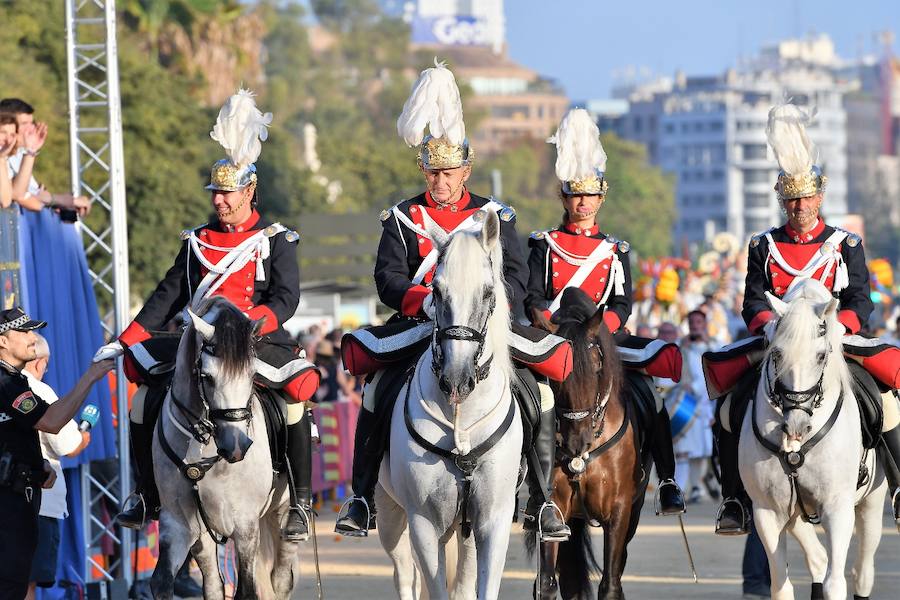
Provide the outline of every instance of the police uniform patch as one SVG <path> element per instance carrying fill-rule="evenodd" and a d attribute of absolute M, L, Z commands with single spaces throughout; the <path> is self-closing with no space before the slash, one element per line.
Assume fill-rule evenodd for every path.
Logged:
<path fill-rule="evenodd" d="M 382 210 L 379 216 L 379 217 L 381 221 L 385 221 L 389 218 L 391 214 L 389 210 L 385 209 L 386 210 Z"/>
<path fill-rule="evenodd" d="M 264 233 L 267 237 L 271 237 L 275 235 L 278 231 L 278 228 L 274 225 L 270 225 L 265 228 Z"/>
<path fill-rule="evenodd" d="M 853 247 L 858 246 L 861 241 L 861 237 L 855 234 L 850 234 L 847 238 L 847 242 L 848 246 Z"/>
<path fill-rule="evenodd" d="M 532 231 L 530 235 L 530 239 L 540 240 L 544 238 L 545 236 L 545 232 L 541 231 Z"/>
<path fill-rule="evenodd" d="M 510 207 L 505 207 L 499 211 L 498 215 L 501 220 L 507 222 L 512 221 L 516 215 L 515 210 Z"/>
<path fill-rule="evenodd" d="M 290 230 L 285 231 L 285 239 L 289 242 L 296 242 L 300 239 L 300 235 L 296 231 Z"/>
<path fill-rule="evenodd" d="M 18 396 L 12 403 L 12 408 L 23 414 L 29 414 L 37 405 L 34 395 L 31 391 L 27 391 Z"/>
<path fill-rule="evenodd" d="M 189 238 L 191 234 L 191 230 L 182 230 L 180 237 L 182 241 L 189 239 Z"/>
<path fill-rule="evenodd" d="M 630 248 L 630 243 L 626 241 L 620 241 L 618 244 L 618 250 L 622 252 L 622 253 L 626 253 L 629 252 Z"/>
<path fill-rule="evenodd" d="M 754 248 L 758 246 L 759 245 L 761 236 L 757 235 L 754 235 L 751 239 L 749 244 L 750 248 Z"/>

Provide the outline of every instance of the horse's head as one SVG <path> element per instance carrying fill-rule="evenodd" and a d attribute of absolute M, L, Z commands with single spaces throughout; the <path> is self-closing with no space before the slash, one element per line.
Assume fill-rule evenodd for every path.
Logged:
<path fill-rule="evenodd" d="M 452 403 L 462 402 L 473 390 L 478 382 L 486 378 L 491 368 L 509 369 L 509 358 L 506 338 L 509 326 L 509 312 L 507 296 L 502 275 L 502 255 L 499 218 L 494 211 L 480 211 L 476 216 L 477 229 L 473 231 L 461 231 L 450 235 L 428 218 L 425 219 L 426 228 L 439 252 L 432 287 L 434 306 L 434 329 L 432 345 L 433 369 L 440 387 Z"/>
<path fill-rule="evenodd" d="M 234 305 L 223 299 L 215 298 L 202 307 L 199 315 L 189 311 L 192 322 L 185 333 L 189 343 L 185 347 L 192 349 L 193 366 L 190 379 L 192 392 L 197 394 L 206 418 L 214 425 L 214 437 L 218 454 L 230 463 L 241 461 L 253 442 L 248 433 L 249 422 L 252 417 L 250 410 L 253 396 L 254 360 L 254 341 L 262 321 L 254 322 L 241 313 Z"/>
<path fill-rule="evenodd" d="M 552 333 L 568 339 L 572 342 L 574 361 L 572 374 L 563 382 L 554 386 L 556 408 L 563 447 L 570 457 L 577 457 L 590 449 L 598 434 L 597 426 L 608 399 L 618 396 L 621 379 L 621 365 L 617 357 L 612 336 L 603 321 L 603 313 L 585 292 L 573 287 L 564 290 L 560 308 L 550 322 L 537 310 L 533 316 L 536 325 Z"/>
<path fill-rule="evenodd" d="M 798 282 L 782 300 L 768 293 L 767 298 L 778 319 L 766 331 L 768 341 L 766 371 L 769 399 L 774 406 L 782 411 L 784 422 L 783 427 L 782 449 L 786 452 L 797 452 L 811 433 L 813 411 L 822 403 L 828 390 L 840 389 L 848 382 L 849 373 L 841 353 L 844 328 L 837 319 L 836 311 L 838 302 L 827 288 L 817 280 L 807 279 Z"/>

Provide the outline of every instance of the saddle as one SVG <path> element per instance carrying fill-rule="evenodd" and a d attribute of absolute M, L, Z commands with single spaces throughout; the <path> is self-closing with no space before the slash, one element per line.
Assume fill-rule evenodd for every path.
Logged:
<path fill-rule="evenodd" d="M 286 401 L 282 395 L 274 390 L 260 386 L 254 386 L 262 407 L 269 445 L 270 454 L 274 471 L 283 472 L 287 466 L 286 462 L 287 442 Z"/>

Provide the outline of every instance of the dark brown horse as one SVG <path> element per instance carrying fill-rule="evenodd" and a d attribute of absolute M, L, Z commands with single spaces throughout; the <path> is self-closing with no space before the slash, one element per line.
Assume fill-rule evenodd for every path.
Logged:
<path fill-rule="evenodd" d="M 627 557 L 627 545 L 635 532 L 646 489 L 649 455 L 639 452 L 640 442 L 622 368 L 612 336 L 602 320 L 602 313 L 580 289 L 565 290 L 561 307 L 551 322 L 540 315 L 535 315 L 535 324 L 571 341 L 574 349 L 574 370 L 564 383 L 553 384 L 559 428 L 556 465 L 553 474 L 553 497 L 573 533 L 567 542 L 542 544 L 540 578 L 536 585 L 536 598 L 556 598 L 557 588 L 564 600 L 593 598 L 591 576 L 599 570 L 591 545 L 590 524 L 603 526 L 604 546 L 602 577 L 597 597 L 601 600 L 624 599 L 621 580 Z M 526 541 L 533 550 L 534 539 L 531 535 Z"/>

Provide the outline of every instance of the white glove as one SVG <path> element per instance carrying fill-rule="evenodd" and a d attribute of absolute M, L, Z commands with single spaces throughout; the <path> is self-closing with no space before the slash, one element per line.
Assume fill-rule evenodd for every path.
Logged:
<path fill-rule="evenodd" d="M 124 348 L 118 341 L 114 341 L 101 347 L 95 354 L 91 362 L 100 362 L 109 359 L 119 358 L 124 352 Z"/>
<path fill-rule="evenodd" d="M 434 303 L 433 292 L 430 292 L 424 299 L 422 305 L 422 309 L 423 311 L 429 319 L 434 320 L 435 314 L 435 308 Z"/>

